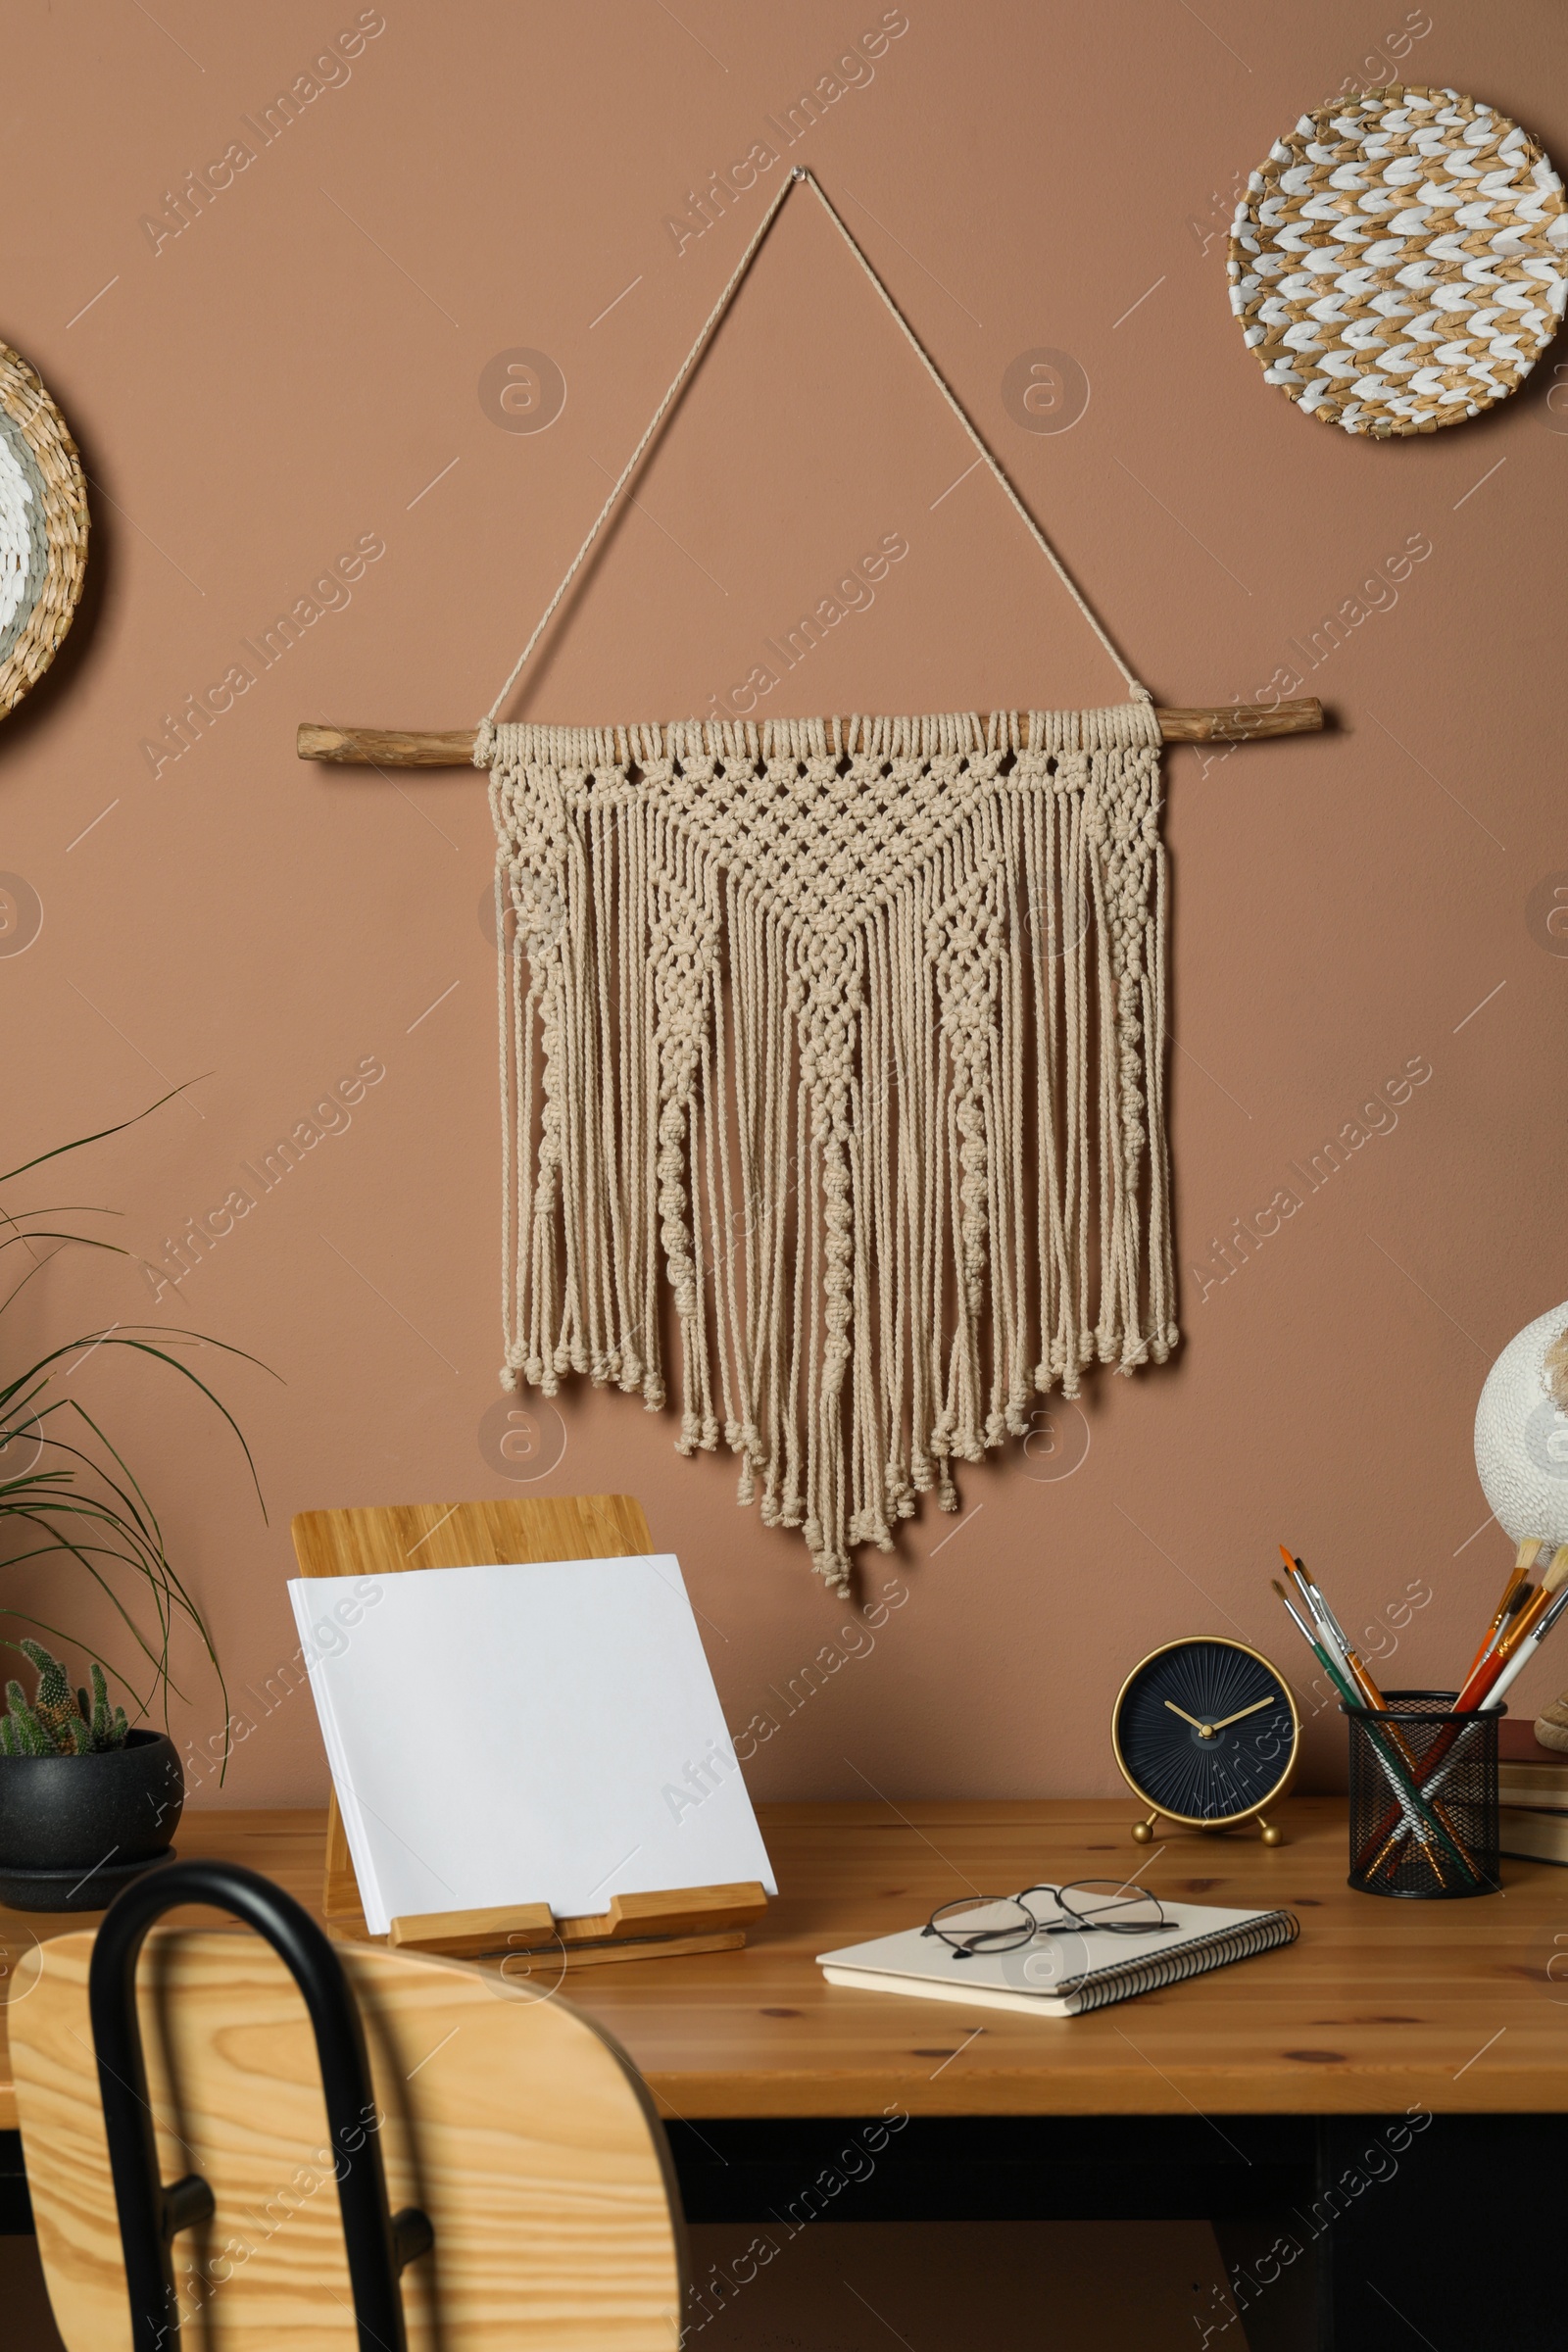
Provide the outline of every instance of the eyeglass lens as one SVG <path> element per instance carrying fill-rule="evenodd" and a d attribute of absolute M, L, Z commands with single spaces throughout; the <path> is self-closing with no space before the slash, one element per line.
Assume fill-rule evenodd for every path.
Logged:
<path fill-rule="evenodd" d="M 1055 1890 L 1060 1909 L 1082 1930 L 1096 1929 L 1122 1934 L 1146 1933 L 1164 1924 L 1164 1914 L 1158 1899 L 1146 1888 L 1127 1882 L 1085 1880 Z"/>
<path fill-rule="evenodd" d="M 932 1913 L 928 1929 L 962 1954 L 1009 1949 L 1032 1940 L 1040 1925 L 1034 1913 L 1016 1897 L 964 1897 L 938 1908 Z"/>

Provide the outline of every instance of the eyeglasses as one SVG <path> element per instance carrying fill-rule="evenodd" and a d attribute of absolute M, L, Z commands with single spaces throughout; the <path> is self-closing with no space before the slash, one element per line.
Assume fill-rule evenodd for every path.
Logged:
<path fill-rule="evenodd" d="M 1036 1884 L 1013 1896 L 968 1896 L 937 1907 L 921 1934 L 944 1941 L 957 1960 L 1020 1949 L 1040 1936 L 1101 1933 L 1132 1936 L 1159 1932 L 1172 1927 L 1157 1897 L 1142 1886 L 1105 1880 L 1086 1880 L 1059 1886 Z M 1041 1910 L 1040 1897 L 1054 1907 L 1054 1916 Z"/>

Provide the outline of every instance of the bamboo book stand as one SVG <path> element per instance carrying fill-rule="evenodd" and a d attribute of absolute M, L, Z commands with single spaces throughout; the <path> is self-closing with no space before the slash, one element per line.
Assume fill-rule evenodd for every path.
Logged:
<path fill-rule="evenodd" d="M 373 1577 L 418 1568 L 633 1556 L 654 1550 L 642 1507 L 633 1496 L 601 1494 L 308 1511 L 293 1518 L 292 1535 L 302 1576 Z M 387 1942 L 397 1948 L 468 1957 L 484 1954 L 536 1955 L 553 1969 L 576 1969 L 634 1959 L 733 1949 L 745 1944 L 745 1927 L 764 1916 L 766 1895 L 759 1883 L 617 1895 L 604 1914 L 557 1919 L 545 1903 L 394 1917 Z M 326 1919 L 362 1940 L 369 1936 L 335 1792 L 330 1799 L 322 1909 Z"/>

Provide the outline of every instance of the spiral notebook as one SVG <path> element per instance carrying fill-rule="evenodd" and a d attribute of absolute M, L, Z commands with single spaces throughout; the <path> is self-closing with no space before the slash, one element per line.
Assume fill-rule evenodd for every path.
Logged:
<path fill-rule="evenodd" d="M 1295 1940 L 1299 1931 L 1298 1919 L 1286 1910 L 1256 1911 L 1168 1902 L 1163 1907 L 1171 1927 L 1136 1935 L 1073 1934 L 1041 1937 L 1027 1948 L 962 1958 L 918 1928 L 816 1956 L 830 1984 L 858 1989 L 901 1994 L 1063 2019 L 1185 1980 Z"/>

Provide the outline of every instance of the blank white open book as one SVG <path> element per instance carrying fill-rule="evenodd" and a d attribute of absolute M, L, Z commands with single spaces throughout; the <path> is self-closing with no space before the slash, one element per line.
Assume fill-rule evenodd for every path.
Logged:
<path fill-rule="evenodd" d="M 292 1579 L 289 1588 L 368 1930 L 383 1934 L 396 1916 L 546 1901 L 558 1918 L 605 1913 L 613 1895 L 754 1881 L 777 1891 L 675 1558 L 669 1555 L 411 1570 L 384 1577 Z"/>

